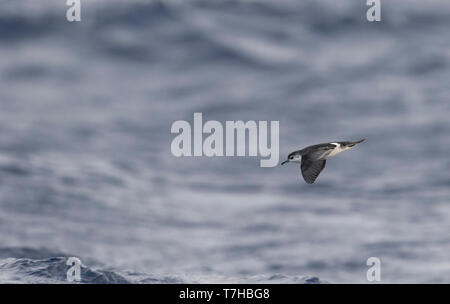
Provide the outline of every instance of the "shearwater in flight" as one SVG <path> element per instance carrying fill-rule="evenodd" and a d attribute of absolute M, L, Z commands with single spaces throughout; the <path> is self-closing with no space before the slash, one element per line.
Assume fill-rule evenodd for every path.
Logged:
<path fill-rule="evenodd" d="M 289 154 L 288 159 L 280 164 L 282 165 L 289 162 L 301 163 L 301 167 L 302 175 L 306 183 L 310 184 L 314 183 L 316 179 L 323 169 L 325 167 L 326 161 L 329 157 L 334 156 L 344 151 L 352 148 L 358 144 L 364 141 L 365 139 L 353 142 L 345 141 L 347 142 L 333 142 L 320 144 L 309 146 L 301 150 L 295 151 Z"/>

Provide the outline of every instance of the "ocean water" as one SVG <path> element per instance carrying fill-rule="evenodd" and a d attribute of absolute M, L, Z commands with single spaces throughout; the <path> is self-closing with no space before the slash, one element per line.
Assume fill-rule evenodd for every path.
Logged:
<path fill-rule="evenodd" d="M 299 1 L 238 0 L 82 1 L 82 22 L 67 23 L 65 1 L 4 0 L 0 2 L 0 283 L 65 283 L 67 257 L 74 256 L 83 260 L 82 277 L 84 283 L 231 283 L 235 282 L 308 283 L 366 283 L 367 258 L 380 257 L 382 283 L 450 283 L 450 2 L 445 0 L 382 1 L 382 22 L 367 23 L 365 0 L 311 0 Z M 204 120 L 267 120 L 280 122 L 280 161 L 292 151 L 316 143 L 367 138 L 363 144 L 330 160 L 314 185 L 305 184 L 296 165 L 260 169 L 258 157 L 175 158 L 170 151 L 172 123 L 177 120 L 193 121 L 193 112 L 202 112 Z"/>

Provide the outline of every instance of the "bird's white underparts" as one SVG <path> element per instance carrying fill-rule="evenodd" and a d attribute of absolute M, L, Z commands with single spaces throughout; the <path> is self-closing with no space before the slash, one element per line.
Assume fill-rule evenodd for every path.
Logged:
<path fill-rule="evenodd" d="M 171 152 L 176 157 L 188 156 L 227 157 L 242 156 L 261 157 L 260 164 L 261 167 L 273 167 L 278 165 L 279 159 L 279 121 L 270 121 L 270 138 L 269 135 L 269 121 L 258 121 L 250 120 L 246 122 L 240 120 L 236 121 L 225 121 L 225 128 L 221 121 L 210 120 L 203 123 L 203 118 L 202 113 L 194 113 L 193 128 L 189 122 L 184 120 L 180 120 L 173 122 L 171 129 L 171 134 L 179 134 L 172 140 L 171 147 Z M 203 135 L 207 135 L 205 139 Z"/>

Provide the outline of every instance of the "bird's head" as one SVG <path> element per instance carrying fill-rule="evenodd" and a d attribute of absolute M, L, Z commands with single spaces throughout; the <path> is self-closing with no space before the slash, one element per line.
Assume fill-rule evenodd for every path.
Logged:
<path fill-rule="evenodd" d="M 301 155 L 300 151 L 296 151 L 289 154 L 287 160 L 281 163 L 281 165 L 284 165 L 285 163 L 292 162 L 301 162 Z"/>

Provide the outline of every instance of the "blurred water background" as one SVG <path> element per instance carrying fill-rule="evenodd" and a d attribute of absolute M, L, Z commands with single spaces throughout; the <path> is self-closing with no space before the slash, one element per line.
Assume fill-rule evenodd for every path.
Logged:
<path fill-rule="evenodd" d="M 78 256 L 87 267 L 83 268 L 84 282 L 274 282 L 303 282 L 362 283 L 366 282 L 366 259 L 374 255 L 382 261 L 382 282 L 450 283 L 450 100 L 450 2 L 446 0 L 382 1 L 382 23 L 367 23 L 365 0 L 289 0 L 82 1 L 82 22 L 67 23 L 65 1 L 0 0 L 0 282 L 60 282 L 65 280 L 65 256 Z M 321 142 L 367 138 L 363 144 L 330 160 L 314 186 L 305 184 L 296 165 L 260 169 L 258 157 L 174 158 L 170 152 L 172 121 L 183 119 L 192 122 L 194 112 L 202 112 L 204 120 L 280 120 L 280 151 L 282 160 L 293 150 Z"/>

